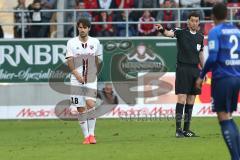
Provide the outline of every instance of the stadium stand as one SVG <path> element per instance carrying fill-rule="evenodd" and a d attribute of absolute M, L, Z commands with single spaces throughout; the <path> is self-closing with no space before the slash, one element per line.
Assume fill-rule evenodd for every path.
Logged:
<path fill-rule="evenodd" d="M 1 9 L 0 13 L 4 13 L 8 14 L 8 17 L 13 17 L 13 22 L 9 24 L 9 20 L 3 20 L 1 24 L 3 26 L 3 30 L 6 30 L 8 37 L 21 38 L 27 38 L 42 37 L 40 38 L 53 37 L 58 38 L 71 37 L 77 34 L 77 30 L 75 26 L 77 20 L 81 17 L 89 18 L 93 23 L 91 35 L 99 37 L 119 36 L 123 37 L 134 36 L 144 36 L 149 35 L 153 36 L 158 34 L 152 30 L 152 24 L 162 22 L 168 30 L 177 27 L 182 27 L 186 26 L 187 14 L 192 11 L 198 11 L 201 17 L 201 24 L 200 29 L 205 35 L 211 27 L 211 8 L 215 3 L 224 1 L 228 5 L 229 13 L 228 20 L 240 26 L 239 22 L 240 16 L 240 3 L 236 0 L 157 0 L 95 0 L 65 0 L 59 1 L 53 0 L 49 1 L 43 0 L 29 0 L 27 5 L 25 0 L 18 0 L 13 8 L 5 9 Z M 143 19 L 142 15 L 148 13 L 151 17 L 149 22 Z M 153 32 L 147 34 L 142 31 L 141 27 L 145 28 L 149 28 Z M 14 32 L 9 33 L 10 29 Z"/>

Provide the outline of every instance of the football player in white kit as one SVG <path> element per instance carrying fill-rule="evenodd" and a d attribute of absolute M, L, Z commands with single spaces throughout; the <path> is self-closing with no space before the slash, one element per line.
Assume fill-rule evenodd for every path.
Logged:
<path fill-rule="evenodd" d="M 99 40 L 88 35 L 91 27 L 91 22 L 87 19 L 80 19 L 77 23 L 77 27 L 79 32 L 78 36 L 68 40 L 67 45 L 67 50 L 66 57 L 68 66 L 72 73 L 70 81 L 72 87 L 73 86 L 85 88 L 85 93 L 70 93 L 72 94 L 71 98 L 72 106 L 76 107 L 79 113 L 79 116 L 84 113 L 94 108 L 96 103 L 97 79 L 97 74 L 98 60 L 97 56 L 101 55 L 100 54 L 100 44 Z M 79 119 L 79 121 L 84 137 L 83 144 L 96 144 L 96 141 L 94 132 L 95 128 L 96 118 L 93 118 L 83 121 Z"/>

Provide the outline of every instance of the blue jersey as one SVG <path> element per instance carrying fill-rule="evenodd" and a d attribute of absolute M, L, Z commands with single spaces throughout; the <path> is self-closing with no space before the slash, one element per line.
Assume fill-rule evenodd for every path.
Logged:
<path fill-rule="evenodd" d="M 237 27 L 230 23 L 221 23 L 213 28 L 209 33 L 208 38 L 208 44 L 209 56 L 205 64 L 201 74 L 200 77 L 203 78 L 207 72 L 211 70 L 213 79 L 227 77 L 240 77 L 240 31 Z"/>

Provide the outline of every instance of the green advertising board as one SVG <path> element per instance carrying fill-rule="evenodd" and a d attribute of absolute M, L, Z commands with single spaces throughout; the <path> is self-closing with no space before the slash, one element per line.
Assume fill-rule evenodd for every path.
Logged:
<path fill-rule="evenodd" d="M 116 40 L 101 40 L 103 55 L 102 57 L 103 61 L 102 69 L 99 76 L 99 81 L 110 81 L 112 80 L 121 81 L 122 79 L 120 75 L 123 72 L 131 73 L 133 75 L 141 71 L 143 72 L 152 71 L 158 71 L 165 67 L 164 71 L 171 72 L 175 71 L 176 55 L 176 39 L 132 39 L 130 40 L 122 39 Z M 48 82 L 51 75 L 56 73 L 60 75 L 63 74 L 61 70 L 58 70 L 59 66 L 63 65 L 65 62 L 66 44 L 66 40 L 24 40 L 4 41 L 0 41 L 0 82 L 12 83 L 31 82 Z M 117 75 L 114 79 L 112 78 L 113 74 Z"/>

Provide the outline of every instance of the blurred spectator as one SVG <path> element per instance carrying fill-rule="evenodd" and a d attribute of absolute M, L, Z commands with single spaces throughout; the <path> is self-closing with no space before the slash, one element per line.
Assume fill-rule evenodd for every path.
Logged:
<path fill-rule="evenodd" d="M 41 9 L 43 10 L 47 10 L 56 9 L 57 5 L 57 0 L 41 0 Z M 50 33 L 50 25 L 42 25 L 39 31 L 40 38 L 41 37 L 49 37 Z M 52 16 L 54 12 L 43 12 L 42 15 L 42 23 L 50 23 Z"/>
<path fill-rule="evenodd" d="M 85 11 L 77 11 L 76 14 L 76 21 L 77 21 L 81 18 L 85 18 L 90 20 L 91 22 L 92 20 L 92 16 L 89 12 Z M 80 2 L 80 0 L 75 0 L 75 4 L 74 9 L 78 10 L 81 9 L 85 9 L 85 5 L 84 2 Z M 76 26 L 71 26 L 69 27 L 68 28 L 67 37 L 73 37 L 77 35 L 74 35 L 74 27 Z M 72 13 L 68 15 L 68 21 L 73 21 L 74 19 L 74 14 Z M 78 31 L 77 29 L 76 31 Z"/>
<path fill-rule="evenodd" d="M 105 9 L 107 10 L 111 8 L 117 8 L 115 1 L 116 0 L 88 0 L 90 1 L 86 3 L 86 9 L 92 9 L 96 7 L 98 8 L 96 9 Z M 92 30 L 90 30 L 90 35 L 95 36 L 104 36 L 113 35 L 113 26 L 112 24 L 104 25 L 97 25 L 93 24 L 92 26 Z M 101 12 L 97 11 L 99 12 L 91 12 L 93 18 L 95 19 L 92 21 L 100 21 L 98 20 L 105 17 L 100 16 L 106 14 Z M 107 17 L 107 21 L 111 22 L 112 20 L 112 15 L 113 15 L 112 11 L 106 11 Z M 104 32 L 100 33 L 98 32 L 98 30 L 102 30 Z M 91 3 L 93 4 L 90 4 Z"/>
<path fill-rule="evenodd" d="M 125 24 L 126 20 L 126 13 L 125 11 L 121 11 L 120 14 L 117 14 L 114 19 L 114 21 L 121 22 L 123 22 L 115 25 L 116 31 L 116 35 L 122 37 L 126 36 L 126 22 Z"/>
<path fill-rule="evenodd" d="M 233 20 L 239 20 L 236 22 L 234 22 L 237 27 L 240 28 L 240 9 L 236 9 L 232 11 L 234 12 L 233 15 Z"/>
<path fill-rule="evenodd" d="M 4 38 L 4 34 L 1 24 L 0 27 L 0 38 Z"/>
<path fill-rule="evenodd" d="M 97 97 L 101 99 L 103 102 L 103 104 L 116 104 L 120 103 L 118 101 L 118 97 L 114 94 L 113 90 L 112 85 L 111 83 L 106 83 L 104 88 L 102 89 L 103 90 L 97 93 Z"/>
<path fill-rule="evenodd" d="M 141 8 L 157 8 L 158 6 L 158 0 L 138 0 L 138 6 L 136 7 Z"/>
<path fill-rule="evenodd" d="M 142 17 L 140 17 L 138 27 L 138 31 L 140 36 L 151 36 L 155 35 L 155 25 L 153 23 L 151 24 L 152 23 L 147 24 L 145 23 L 143 24 L 142 22 L 154 22 L 155 20 L 156 19 L 151 16 L 151 12 L 147 10 L 145 12 L 144 10 Z"/>
<path fill-rule="evenodd" d="M 99 8 L 98 1 L 99 0 L 83 0 L 84 4 L 85 4 L 85 8 L 88 9 L 98 9 Z"/>
<path fill-rule="evenodd" d="M 32 23 L 41 23 L 42 21 L 42 13 L 40 12 L 41 10 L 41 0 L 34 0 L 33 3 L 28 6 L 28 8 L 30 11 L 30 15 Z M 42 26 L 40 25 L 36 25 L 32 24 L 30 27 L 30 37 L 36 38 L 37 37 L 42 37 L 42 36 L 39 31 L 40 30 Z"/>
<path fill-rule="evenodd" d="M 201 7 L 207 7 L 212 8 L 215 4 L 215 2 L 216 4 L 218 0 L 202 0 L 201 5 Z M 204 10 L 205 18 L 205 20 L 211 20 L 212 9 L 206 9 L 208 10 Z"/>
<path fill-rule="evenodd" d="M 113 21 L 125 20 L 128 12 L 128 21 L 138 21 L 138 20 L 140 16 L 135 14 L 137 14 L 139 13 L 131 10 L 128 10 L 127 12 L 126 10 L 124 14 L 123 11 L 115 11 L 113 17 Z M 121 9 L 124 8 L 136 8 L 136 0 L 115 0 L 116 7 Z M 126 34 L 126 25 L 124 24 L 117 24 L 119 25 L 114 25 L 115 27 L 120 29 L 120 31 L 119 32 L 116 28 L 117 35 L 121 36 L 125 36 Z M 131 36 L 136 35 L 137 25 L 135 24 L 129 24 L 128 27 L 129 33 L 128 31 L 129 36 Z"/>
<path fill-rule="evenodd" d="M 171 10 L 167 9 L 170 8 L 174 7 L 174 3 L 170 0 L 164 0 L 163 4 L 161 5 L 162 7 L 160 8 L 166 8 L 166 10 L 162 10 L 158 11 L 157 18 L 156 17 L 157 21 L 167 22 L 168 21 L 176 21 L 177 19 L 177 11 L 175 10 Z M 163 27 L 169 30 L 176 27 L 177 26 L 173 23 L 166 23 L 168 24 L 163 24 Z"/>
<path fill-rule="evenodd" d="M 201 0 L 179 0 L 180 4 L 181 7 L 184 8 L 196 8 L 200 7 Z"/>
<path fill-rule="evenodd" d="M 201 7 L 201 0 L 180 0 L 179 2 L 181 7 L 184 8 L 194 8 L 194 10 L 183 10 L 181 13 L 181 20 L 183 21 L 187 21 L 188 17 L 188 15 L 192 12 L 197 12 L 199 14 L 200 18 L 200 20 L 204 20 L 204 13 L 202 9 L 200 9 Z M 201 24 L 200 22 L 200 26 L 201 30 L 204 28 L 204 24 Z M 180 25 L 184 28 L 185 27 L 186 27 L 187 24 L 185 23 Z"/>
<path fill-rule="evenodd" d="M 96 24 L 94 27 L 94 29 L 96 36 L 103 37 L 108 36 L 112 36 L 114 35 L 114 31 L 112 25 L 113 24 L 108 24 L 103 22 L 112 22 L 112 16 L 107 14 L 107 12 L 105 11 L 101 11 L 100 14 L 95 17 L 95 22 L 102 22 L 105 24 Z"/>
<path fill-rule="evenodd" d="M 179 0 L 170 0 L 172 3 L 172 7 L 176 8 L 179 7 Z M 159 0 L 160 7 L 164 8 L 162 7 L 164 4 L 164 0 Z"/>
<path fill-rule="evenodd" d="M 158 0 L 138 0 L 138 3 L 137 8 L 158 8 L 159 7 L 158 4 Z M 157 11 L 153 11 L 152 14 L 153 17 L 156 17 Z M 143 13 L 142 11 L 137 14 L 141 15 L 143 14 Z"/>
<path fill-rule="evenodd" d="M 109 10 L 107 9 L 113 8 L 117 8 L 117 6 L 115 0 L 98 0 L 99 8 L 102 9 Z M 108 16 L 109 15 L 113 15 L 114 16 L 116 12 L 111 11 L 107 11 Z"/>
<path fill-rule="evenodd" d="M 116 35 L 121 37 L 125 37 L 126 35 L 126 11 L 121 11 L 120 13 L 122 14 L 117 14 L 117 15 L 114 20 L 115 21 L 119 22 L 123 22 L 124 23 L 120 23 L 115 25 Z M 135 31 L 133 27 L 130 25 L 129 24 L 128 31 L 128 36 L 133 36 Z"/>
<path fill-rule="evenodd" d="M 100 10 L 101 9 L 106 9 L 113 8 L 117 8 L 116 4 L 114 0 L 98 0 Z"/>
<path fill-rule="evenodd" d="M 229 12 L 229 18 L 227 19 L 231 19 L 231 14 L 232 16 L 232 20 L 239 20 L 237 22 L 233 22 L 239 29 L 240 27 L 240 20 L 239 22 L 240 18 L 240 9 L 234 8 L 233 10 L 232 8 Z M 240 3 L 228 3 L 227 6 L 230 7 L 240 7 Z"/>
<path fill-rule="evenodd" d="M 77 20 L 81 18 L 85 18 L 90 20 L 88 21 L 92 21 L 92 17 L 90 13 L 86 11 L 77 11 L 76 16 L 76 20 Z M 75 0 L 75 5 L 74 9 L 78 10 L 81 9 L 85 9 L 85 5 L 84 2 L 80 2 L 80 0 Z"/>
<path fill-rule="evenodd" d="M 22 23 L 22 15 L 23 17 L 23 23 L 29 23 L 30 21 L 30 16 L 28 12 L 26 7 L 26 3 L 25 0 L 18 0 L 18 5 L 13 9 L 18 10 L 26 10 L 23 12 L 14 12 L 14 23 Z M 22 36 L 22 26 L 21 24 L 19 25 L 14 26 L 14 37 L 17 38 L 21 38 Z M 29 26 L 25 25 L 24 26 L 24 37 L 29 37 Z"/>
<path fill-rule="evenodd" d="M 115 0 L 116 6 L 119 8 L 135 8 L 135 0 Z"/>
<path fill-rule="evenodd" d="M 140 17 L 143 15 L 141 14 L 140 16 L 139 13 L 141 13 L 141 12 L 133 10 L 131 11 L 129 11 L 128 14 L 128 21 L 131 22 L 138 22 Z M 128 27 L 129 33 L 127 33 L 131 36 L 137 36 L 138 34 L 138 24 L 129 24 Z M 126 12 L 125 14 L 127 15 Z"/>
<path fill-rule="evenodd" d="M 99 7 L 98 0 L 83 0 L 84 4 L 85 4 L 85 8 L 88 9 L 99 9 Z M 93 11 L 89 12 L 92 16 L 93 17 L 94 17 L 99 13 L 97 12 L 91 12 Z"/>
<path fill-rule="evenodd" d="M 227 3 L 239 3 L 239 0 L 228 0 Z"/>
<path fill-rule="evenodd" d="M 183 10 L 182 13 L 182 20 L 187 20 L 189 13 L 194 12 L 192 11 L 198 12 L 198 13 L 200 16 L 200 20 L 203 20 L 204 18 L 204 14 L 203 10 L 199 9 L 197 9 L 201 7 L 201 0 L 180 0 L 180 4 L 182 8 L 197 8 L 193 10 Z"/>

